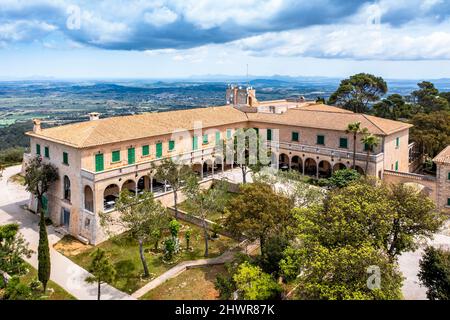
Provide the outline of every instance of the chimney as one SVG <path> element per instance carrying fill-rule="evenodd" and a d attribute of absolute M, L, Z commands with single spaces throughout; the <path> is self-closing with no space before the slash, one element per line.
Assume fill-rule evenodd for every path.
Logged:
<path fill-rule="evenodd" d="M 92 112 L 87 115 L 89 115 L 89 119 L 90 121 L 99 120 L 100 113 L 96 112 Z"/>
<path fill-rule="evenodd" d="M 40 133 L 41 131 L 41 120 L 39 119 L 33 119 L 33 124 L 34 124 L 33 128 L 33 132 L 36 133 Z"/>

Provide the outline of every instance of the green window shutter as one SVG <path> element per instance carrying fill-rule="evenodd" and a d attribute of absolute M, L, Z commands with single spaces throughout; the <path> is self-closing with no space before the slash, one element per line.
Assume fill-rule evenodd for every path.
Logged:
<path fill-rule="evenodd" d="M 203 136 L 203 144 L 208 144 L 208 136 L 209 135 L 205 134 Z"/>
<path fill-rule="evenodd" d="M 50 158 L 49 147 L 46 146 L 44 149 L 44 154 L 46 158 Z"/>
<path fill-rule="evenodd" d="M 36 153 L 37 155 L 41 155 L 41 148 L 40 144 L 36 144 Z"/>
<path fill-rule="evenodd" d="M 67 152 L 63 152 L 63 164 L 68 165 L 69 165 L 68 154 Z"/>
<path fill-rule="evenodd" d="M 396 139 L 396 147 L 399 147 L 400 143 L 400 139 L 398 136 Z"/>
<path fill-rule="evenodd" d="M 221 136 L 219 131 L 218 130 L 215 134 L 215 144 L 218 145 L 220 144 Z"/>
<path fill-rule="evenodd" d="M 321 135 L 317 135 L 317 144 L 320 145 L 324 145 L 325 143 L 325 136 Z"/>
<path fill-rule="evenodd" d="M 447 206 L 450 206 L 450 198 L 448 198 L 447 201 Z"/>
<path fill-rule="evenodd" d="M 156 156 L 157 158 L 161 158 L 162 156 L 162 142 L 160 142 L 156 144 Z"/>
<path fill-rule="evenodd" d="M 128 151 L 128 164 L 134 164 L 135 162 L 135 148 L 129 148 Z"/>
<path fill-rule="evenodd" d="M 192 144 L 192 148 L 193 150 L 197 150 L 198 148 L 198 137 L 194 135 L 193 137 Z"/>
<path fill-rule="evenodd" d="M 173 151 L 175 147 L 175 142 L 174 140 L 170 140 L 169 143 L 169 151 Z"/>
<path fill-rule="evenodd" d="M 292 132 L 292 141 L 294 141 L 298 142 L 299 140 L 299 133 L 297 132 Z"/>
<path fill-rule="evenodd" d="M 231 129 L 227 129 L 227 139 L 230 139 L 231 137 Z"/>
<path fill-rule="evenodd" d="M 398 171 L 399 167 L 398 161 L 396 161 L 395 164 L 395 171 Z"/>
<path fill-rule="evenodd" d="M 272 140 L 272 129 L 267 129 L 267 140 L 270 141 Z"/>
<path fill-rule="evenodd" d="M 103 154 L 96 154 L 95 157 L 95 171 L 98 172 L 103 171 L 104 169 L 104 158 Z"/>
<path fill-rule="evenodd" d="M 346 138 L 340 138 L 340 140 L 339 144 L 340 148 L 348 148 L 348 139 Z"/>
<path fill-rule="evenodd" d="M 149 145 L 145 145 L 143 146 L 142 147 L 142 156 L 148 156 L 150 152 L 149 151 Z"/>
<path fill-rule="evenodd" d="M 367 151 L 369 148 L 370 147 L 366 144 L 364 144 L 364 151 Z"/>
<path fill-rule="evenodd" d="M 119 162 L 120 160 L 120 151 L 118 150 L 114 151 L 112 153 L 112 162 Z"/>
<path fill-rule="evenodd" d="M 448 172 L 448 180 L 450 180 L 450 172 Z"/>

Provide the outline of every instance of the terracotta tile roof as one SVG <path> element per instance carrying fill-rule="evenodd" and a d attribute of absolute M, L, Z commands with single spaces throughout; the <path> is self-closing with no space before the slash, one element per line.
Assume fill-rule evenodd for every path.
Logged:
<path fill-rule="evenodd" d="M 441 163 L 445 163 L 450 164 L 450 145 L 449 145 L 438 154 L 433 160 L 434 162 Z"/>
<path fill-rule="evenodd" d="M 230 106 L 200 108 L 184 110 L 155 113 L 147 113 L 138 115 L 114 117 L 91 121 L 83 122 L 44 129 L 39 133 L 27 132 L 28 135 L 47 139 L 80 148 L 89 147 L 122 141 L 132 140 L 171 133 L 178 129 L 182 129 L 193 130 L 195 121 L 201 121 L 204 128 L 248 121 L 247 120 L 246 114 Z"/>
<path fill-rule="evenodd" d="M 347 110 L 321 104 L 313 104 L 290 109 L 281 114 L 242 112 L 230 106 L 209 107 L 156 113 L 147 113 L 138 115 L 114 117 L 77 123 L 45 129 L 38 133 L 28 132 L 27 135 L 41 138 L 80 148 L 92 147 L 116 142 L 125 141 L 169 134 L 178 129 L 193 130 L 195 121 L 201 121 L 204 128 L 250 121 L 255 122 L 261 122 L 331 130 L 345 131 L 349 123 L 360 122 L 362 127 L 366 127 L 371 133 L 379 135 L 386 135 L 409 128 L 410 124 L 362 114 L 357 114 Z"/>
<path fill-rule="evenodd" d="M 281 114 L 261 113 L 248 113 L 247 115 L 250 121 L 283 124 L 303 127 L 323 129 L 342 131 L 346 130 L 349 123 L 360 122 L 362 128 L 367 128 L 372 134 L 381 135 L 388 135 L 395 132 L 409 128 L 413 125 L 402 122 L 390 120 L 362 114 L 355 113 L 334 107 L 322 105 L 310 106 L 290 109 Z"/>

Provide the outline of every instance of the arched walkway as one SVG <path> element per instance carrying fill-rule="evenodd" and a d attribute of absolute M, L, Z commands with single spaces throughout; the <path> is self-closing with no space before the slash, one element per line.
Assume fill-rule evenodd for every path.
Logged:
<path fill-rule="evenodd" d="M 333 172 L 340 171 L 338 170 L 343 170 L 347 168 L 345 165 L 346 164 L 340 163 L 336 163 L 333 167 Z"/>
<path fill-rule="evenodd" d="M 203 164 L 202 168 L 203 173 L 202 178 L 206 178 L 207 177 L 212 176 L 213 172 L 213 166 L 214 164 L 212 159 L 207 159 Z"/>
<path fill-rule="evenodd" d="M 85 209 L 93 213 L 94 211 L 94 209 L 93 204 L 94 206 L 93 192 L 90 186 L 85 186 L 84 189 L 84 209 Z"/>
<path fill-rule="evenodd" d="M 359 174 L 364 175 L 364 171 L 361 167 L 356 165 L 355 168 L 355 169 Z"/>
<path fill-rule="evenodd" d="M 203 169 L 203 164 L 201 163 L 196 163 L 192 164 L 192 171 L 200 177 L 201 177 Z"/>
<path fill-rule="evenodd" d="M 291 170 L 299 171 L 301 174 L 303 171 L 302 159 L 298 156 L 293 156 L 291 162 Z"/>
<path fill-rule="evenodd" d="M 125 181 L 122 186 L 122 191 L 124 190 L 128 190 L 130 193 L 135 194 L 136 192 L 136 184 L 134 180 L 128 179 L 130 180 Z"/>
<path fill-rule="evenodd" d="M 137 187 L 137 191 L 140 195 L 141 194 L 145 191 L 150 191 L 150 180 L 149 176 L 145 175 L 146 176 L 142 176 L 138 181 Z"/>
<path fill-rule="evenodd" d="M 284 170 L 288 170 L 289 168 L 289 156 L 283 153 L 282 152 L 279 156 L 279 169 Z"/>
<path fill-rule="evenodd" d="M 305 174 L 307 175 L 316 177 L 317 175 L 317 165 L 315 160 L 311 158 L 309 158 L 305 160 Z"/>
<path fill-rule="evenodd" d="M 324 160 L 323 160 L 319 162 L 319 178 L 327 178 L 331 177 L 332 171 L 332 169 L 331 165 L 328 161 Z"/>
<path fill-rule="evenodd" d="M 107 187 L 106 188 L 104 192 L 104 211 L 112 210 L 114 208 L 117 197 L 118 198 L 120 190 L 118 186 L 116 184 L 112 184 Z"/>

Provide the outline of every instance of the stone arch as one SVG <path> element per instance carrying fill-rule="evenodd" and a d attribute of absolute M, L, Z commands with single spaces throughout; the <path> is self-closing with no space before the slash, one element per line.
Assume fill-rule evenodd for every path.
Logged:
<path fill-rule="evenodd" d="M 314 178 L 317 174 L 317 164 L 315 160 L 311 158 L 307 158 L 305 161 L 305 174 L 310 176 L 314 176 Z"/>
<path fill-rule="evenodd" d="M 121 191 L 122 190 L 129 190 L 130 193 L 135 194 L 136 192 L 136 182 L 133 180 L 131 179 L 127 179 L 122 185 Z"/>
<path fill-rule="evenodd" d="M 355 169 L 359 174 L 364 175 L 364 169 L 361 168 L 363 167 L 361 167 L 357 165 L 356 164 Z"/>
<path fill-rule="evenodd" d="M 284 170 L 288 170 L 289 168 L 289 157 L 288 155 L 284 153 L 280 153 L 278 158 L 279 160 L 279 169 Z"/>
<path fill-rule="evenodd" d="M 115 204 L 120 192 L 120 189 L 118 185 L 114 184 L 109 184 L 105 189 L 103 194 L 104 202 L 104 211 L 106 211 L 114 209 Z"/>
<path fill-rule="evenodd" d="M 319 163 L 319 168 L 318 166 L 319 172 L 319 177 L 322 178 L 327 178 L 331 177 L 332 173 L 332 166 L 329 162 L 325 160 L 321 160 Z"/>
<path fill-rule="evenodd" d="M 206 159 L 203 163 L 202 168 L 203 176 L 204 178 L 210 176 L 212 176 L 214 170 L 213 168 L 214 164 L 214 160 L 212 159 Z"/>
<path fill-rule="evenodd" d="M 295 156 L 292 157 L 291 164 L 291 170 L 293 170 L 301 172 L 303 171 L 303 165 L 302 160 L 300 156 L 295 155 Z"/>
<path fill-rule="evenodd" d="M 203 175 L 202 174 L 203 168 L 203 163 L 199 162 L 197 162 L 192 164 L 192 171 L 199 176 Z"/>
<path fill-rule="evenodd" d="M 138 179 L 137 188 L 138 193 L 142 193 L 145 191 L 149 191 L 150 189 L 150 178 L 148 175 L 144 175 Z"/>
<path fill-rule="evenodd" d="M 84 209 L 89 211 L 90 212 L 94 212 L 94 197 L 92 188 L 90 186 L 86 185 L 84 188 Z"/>
<path fill-rule="evenodd" d="M 333 172 L 340 171 L 338 170 L 343 170 L 347 168 L 346 165 L 340 162 L 336 163 L 335 163 L 333 167 Z"/>

